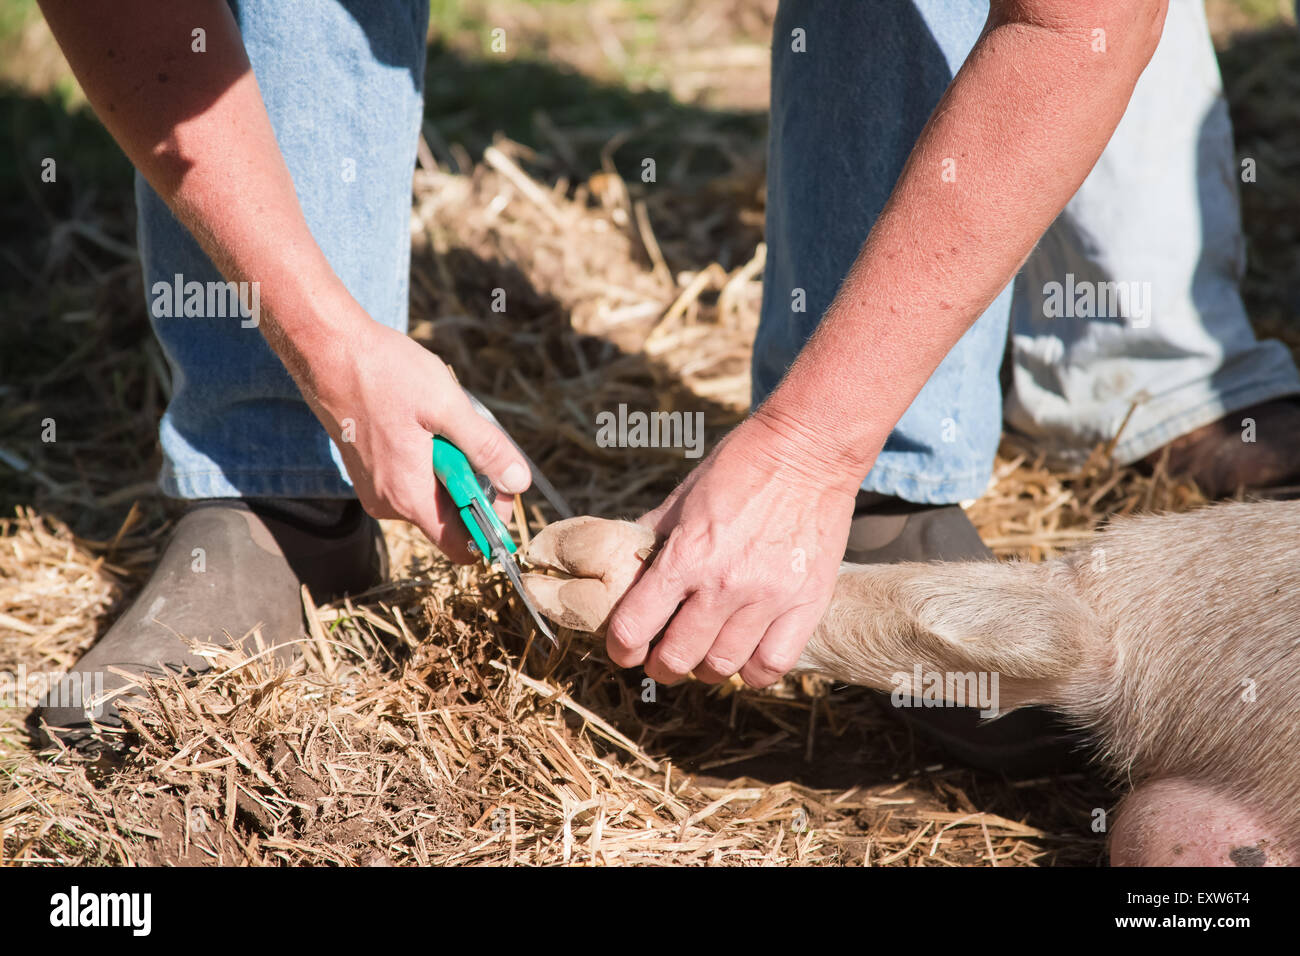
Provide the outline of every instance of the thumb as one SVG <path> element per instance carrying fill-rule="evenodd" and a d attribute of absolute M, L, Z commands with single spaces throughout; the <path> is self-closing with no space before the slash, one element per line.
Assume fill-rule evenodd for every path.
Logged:
<path fill-rule="evenodd" d="M 531 473 L 523 457 L 500 428 L 479 415 L 461 388 L 454 387 L 435 427 L 426 427 L 454 443 L 464 454 L 476 472 L 487 475 L 499 492 L 508 495 L 519 494 L 527 490 L 531 483 Z"/>

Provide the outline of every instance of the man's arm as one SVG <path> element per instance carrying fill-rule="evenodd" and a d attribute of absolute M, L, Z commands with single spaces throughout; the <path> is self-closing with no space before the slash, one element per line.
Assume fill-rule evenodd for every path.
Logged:
<path fill-rule="evenodd" d="M 233 281 L 261 280 L 276 306 L 268 317 L 268 333 L 280 344 L 289 345 L 297 361 L 317 343 L 345 332 L 348 319 L 342 316 L 311 314 L 310 289 L 337 298 L 340 285 L 310 234 L 299 207 L 290 175 L 281 155 L 231 11 L 223 0 L 184 3 L 132 0 L 110 3 L 40 0 L 45 17 L 98 116 L 139 171 L 198 240 L 220 271 Z M 193 52 L 192 30 L 204 30 L 206 52 Z"/>
<path fill-rule="evenodd" d="M 1038 240 L 1091 171 L 1122 116 L 1138 78 L 1155 49 L 1163 24 L 1167 0 L 995 0 L 984 32 L 923 130 L 892 194 L 823 321 L 786 376 L 756 416 L 845 465 L 847 477 L 864 475 L 887 436 L 947 353 L 1015 275 Z M 953 170 L 955 181 L 944 180 L 945 169 Z"/>
<path fill-rule="evenodd" d="M 662 506 L 641 519 L 667 539 L 654 562 L 617 608 L 609 623 L 608 654 L 622 667 L 644 663 L 650 677 L 670 682 L 693 670 L 697 677 L 715 681 L 737 672 L 756 687 L 772 682 L 791 667 L 827 605 L 848 531 L 855 493 L 890 432 L 942 359 L 1012 278 L 1037 241 L 1094 166 L 1123 114 L 1134 86 L 1159 41 L 1167 0 L 994 0 L 987 26 L 920 136 L 889 200 L 820 326 L 767 401 L 725 439 Z M 667 624 L 665 635 L 652 652 L 649 641 Z"/>
<path fill-rule="evenodd" d="M 263 312 L 259 326 L 340 448 L 361 501 L 373 515 L 411 519 L 453 556 L 468 560 L 463 533 L 444 494 L 434 492 L 429 432 L 445 434 L 504 492 L 518 493 L 528 486 L 527 466 L 497 429 L 477 416 L 443 364 L 419 345 L 370 318 L 343 286 L 308 230 L 231 11 L 224 0 L 116 0 L 112 3 L 81 0 L 40 0 L 42 10 L 95 111 L 126 154 L 230 281 L 258 281 Z M 343 418 L 356 421 L 356 442 L 340 442 Z M 192 30 L 203 29 L 205 52 L 194 51 Z"/>

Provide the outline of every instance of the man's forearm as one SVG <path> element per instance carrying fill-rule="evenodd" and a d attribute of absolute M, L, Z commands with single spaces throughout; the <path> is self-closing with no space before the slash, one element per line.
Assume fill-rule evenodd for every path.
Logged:
<path fill-rule="evenodd" d="M 327 327 L 333 310 L 318 306 L 343 290 L 307 227 L 234 20 L 224 0 L 177 3 L 164 0 L 41 0 L 42 11 L 97 114 L 140 172 L 197 239 L 219 270 L 230 280 L 260 282 L 264 333 L 290 366 L 336 331 Z M 193 30 L 204 30 L 204 51 L 194 50 Z"/>
<path fill-rule="evenodd" d="M 1010 281 L 1039 238 L 1092 169 L 1123 114 L 1134 85 L 1157 43 L 1165 12 L 1163 1 L 1087 3 L 1077 0 L 995 3 L 988 25 L 921 134 L 891 196 L 819 328 L 756 417 L 783 432 L 798 436 L 831 465 L 846 485 L 856 485 L 870 467 L 886 437 L 949 350 Z"/>

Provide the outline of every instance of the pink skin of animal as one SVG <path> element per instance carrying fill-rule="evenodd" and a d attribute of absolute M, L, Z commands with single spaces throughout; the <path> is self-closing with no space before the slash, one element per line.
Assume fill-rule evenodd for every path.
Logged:
<path fill-rule="evenodd" d="M 1050 707 L 1092 736 L 1098 764 L 1112 779 L 1130 786 L 1109 832 L 1112 865 L 1295 865 L 1300 862 L 1300 544 L 1300 502 L 1228 503 L 1190 513 L 1121 519 L 1081 548 L 1044 563 L 996 562 L 841 566 L 832 602 L 793 669 L 887 691 L 897 689 L 900 673 L 997 673 L 1001 713 L 1031 704 Z M 581 517 L 550 525 L 534 538 L 525 554 L 529 563 L 553 573 L 525 575 L 526 588 L 543 613 L 565 627 L 600 634 L 616 604 L 652 558 L 656 543 L 649 528 L 628 522 Z"/>

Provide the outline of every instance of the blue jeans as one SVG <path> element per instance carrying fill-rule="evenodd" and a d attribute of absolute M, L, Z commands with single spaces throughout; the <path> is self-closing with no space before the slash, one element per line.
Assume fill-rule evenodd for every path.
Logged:
<path fill-rule="evenodd" d="M 421 120 L 429 0 L 231 0 L 248 55 L 311 232 L 347 289 L 375 320 L 405 332 L 407 325 L 412 177 Z M 354 497 L 338 452 L 281 363 L 259 334 L 217 315 L 159 318 L 150 309 L 154 330 L 171 367 L 173 393 L 159 428 L 164 461 L 160 482 L 164 493 L 176 497 Z M 155 192 L 137 175 L 138 236 L 150 305 L 157 284 L 221 281 L 217 270 Z"/>
<path fill-rule="evenodd" d="M 1004 419 L 1059 461 L 1076 460 L 1115 434 L 1128 411 L 1137 403 L 1114 451 L 1121 462 L 1133 462 L 1181 435 L 1249 405 L 1300 391 L 1300 375 L 1282 343 L 1255 339 L 1238 293 L 1245 257 L 1236 190 L 1239 173 L 1226 104 L 1201 0 L 1172 0 L 1161 42 L 1103 156 L 1016 277 L 950 352 L 900 420 L 862 487 L 919 502 L 946 503 L 976 498 L 985 492 Z M 764 292 L 753 363 L 754 404 L 772 391 L 821 318 L 889 195 L 918 134 L 982 30 L 988 3 L 975 0 L 782 0 L 774 29 Z M 1004 401 L 998 377 L 1010 330 L 1011 387 Z M 806 311 L 793 311 L 798 288 L 805 292 Z M 805 52 L 797 52 L 791 37 L 802 28 Z"/>

